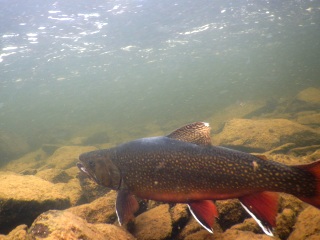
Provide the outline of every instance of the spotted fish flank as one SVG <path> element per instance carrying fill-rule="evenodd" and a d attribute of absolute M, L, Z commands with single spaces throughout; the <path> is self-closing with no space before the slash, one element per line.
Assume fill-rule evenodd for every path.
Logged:
<path fill-rule="evenodd" d="M 204 228 L 211 232 L 214 220 L 219 215 L 212 200 L 238 198 L 243 206 L 258 223 L 266 234 L 272 235 L 272 230 L 275 226 L 275 220 L 278 208 L 278 192 L 289 193 L 320 209 L 320 160 L 307 165 L 289 166 L 246 153 L 226 148 L 211 145 L 209 123 L 196 122 L 183 127 L 166 136 L 138 139 L 118 146 L 114 148 L 95 151 L 80 155 L 78 167 L 99 184 L 118 191 L 116 206 L 117 213 L 120 224 L 126 223 L 134 217 L 134 213 L 138 208 L 138 204 L 134 196 L 159 201 L 177 203 L 187 203 L 192 214 Z"/>

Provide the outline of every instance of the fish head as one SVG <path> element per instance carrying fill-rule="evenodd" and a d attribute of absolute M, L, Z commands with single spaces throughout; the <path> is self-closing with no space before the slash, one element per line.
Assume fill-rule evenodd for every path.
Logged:
<path fill-rule="evenodd" d="M 108 154 L 100 151 L 95 151 L 82 154 L 79 157 L 80 162 L 77 163 L 77 166 L 80 170 L 82 172 L 89 176 L 93 180 L 98 184 L 110 188 L 114 190 L 119 190 L 121 183 L 121 174 L 117 166 L 113 163 Z"/>

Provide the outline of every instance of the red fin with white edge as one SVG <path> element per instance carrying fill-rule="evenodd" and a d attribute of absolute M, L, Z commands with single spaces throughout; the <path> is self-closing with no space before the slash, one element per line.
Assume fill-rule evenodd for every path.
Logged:
<path fill-rule="evenodd" d="M 276 225 L 276 218 L 278 210 L 278 201 L 279 197 L 277 193 L 271 192 L 262 192 L 248 195 L 239 198 L 240 201 L 245 210 L 253 217 L 262 229 L 264 233 L 270 236 L 273 236 L 272 230 Z"/>
<path fill-rule="evenodd" d="M 214 203 L 210 200 L 204 200 L 202 201 L 197 201 L 189 203 L 188 204 L 189 209 L 194 218 L 199 222 L 201 226 L 202 226 L 208 231 L 213 234 L 213 227 L 215 219 L 216 218 L 218 217 L 218 212 L 216 207 Z"/>
<path fill-rule="evenodd" d="M 120 225 L 125 224 L 126 224 L 134 218 L 134 213 L 139 209 L 139 205 L 135 197 L 128 191 L 124 190 L 119 190 L 118 193 L 116 201 L 116 212 L 118 219 Z"/>
<path fill-rule="evenodd" d="M 318 160 L 309 164 L 293 166 L 295 168 L 299 168 L 312 174 L 312 175 L 314 179 L 315 188 L 314 195 L 309 197 L 302 197 L 296 196 L 303 201 L 312 205 L 319 209 L 320 209 L 320 159 L 318 159 Z"/>

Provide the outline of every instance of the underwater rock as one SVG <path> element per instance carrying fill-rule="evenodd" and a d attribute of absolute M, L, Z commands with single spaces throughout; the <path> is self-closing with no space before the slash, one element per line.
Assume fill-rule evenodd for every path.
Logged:
<path fill-rule="evenodd" d="M 291 233 L 296 220 L 297 215 L 293 210 L 289 208 L 285 208 L 282 212 L 283 213 L 278 214 L 276 221 L 277 223 L 275 230 L 276 235 L 281 239 L 287 239 L 290 233 Z"/>
<path fill-rule="evenodd" d="M 21 156 L 26 153 L 30 150 L 30 147 L 26 140 L 22 137 L 14 133 L 1 131 L 0 134 L 0 156 L 1 162 L 0 160 L 0 165 L 2 165 L 10 160 L 14 159 Z"/>
<path fill-rule="evenodd" d="M 298 93 L 297 98 L 296 96 L 297 100 L 299 100 L 308 103 L 316 104 L 320 104 L 320 89 L 312 87 L 308 88 L 307 88 Z"/>
<path fill-rule="evenodd" d="M 54 185 L 62 192 L 69 197 L 71 205 L 71 206 L 75 206 L 81 204 L 87 203 L 87 201 L 84 195 L 78 179 L 72 179 L 66 183 L 58 183 Z"/>
<path fill-rule="evenodd" d="M 1 205 L 0 212 L 0 232 L 6 233 L 20 224 L 31 224 L 38 215 L 50 209 L 64 209 L 70 206 L 70 201 L 68 197 L 60 191 L 54 184 L 34 176 L 24 176 L 8 172 L 0 172 L 0 179 L 1 184 L 0 193 L 0 201 Z"/>
<path fill-rule="evenodd" d="M 229 200 L 217 201 L 216 202 L 217 207 L 219 214 L 219 218 L 215 221 L 218 222 L 224 231 L 229 228 L 235 224 L 236 224 L 243 221 L 244 219 L 248 217 L 248 215 L 240 204 L 240 202 L 236 199 L 227 199 Z"/>
<path fill-rule="evenodd" d="M 115 240 L 121 239 L 126 240 L 133 240 L 134 237 L 121 228 L 113 225 L 107 224 L 92 224 L 68 211 L 51 210 L 44 213 L 37 217 L 28 231 L 28 237 L 31 239 L 60 240 L 70 239 Z"/>
<path fill-rule="evenodd" d="M 168 204 L 162 204 L 148 211 L 141 214 L 135 218 L 134 223 L 134 231 L 133 235 L 140 240 L 161 240 L 170 238 L 172 234 L 172 222 Z"/>
<path fill-rule="evenodd" d="M 222 128 L 225 122 L 235 118 L 243 118 L 251 116 L 251 117 L 257 115 L 262 111 L 263 112 L 270 108 L 274 108 L 269 106 L 273 105 L 269 103 L 264 101 L 253 101 L 249 102 L 241 103 L 243 102 L 237 102 L 229 106 L 214 114 L 209 118 L 205 121 L 210 122 L 211 127 L 213 131 L 216 131 Z"/>
<path fill-rule="evenodd" d="M 102 197 L 101 197 L 90 203 L 81 205 L 67 209 L 66 211 L 70 212 L 79 217 L 86 219 L 87 222 L 92 223 L 114 223 L 117 219 L 115 209 L 116 191 L 110 191 L 109 193 Z"/>
<path fill-rule="evenodd" d="M 72 177 L 67 174 L 64 170 L 57 169 L 51 168 L 53 169 L 45 169 L 37 172 L 36 175 L 38 177 L 50 182 L 55 183 L 67 183 Z"/>
<path fill-rule="evenodd" d="M 7 235 L 0 235 L 0 240 L 26 240 L 27 238 L 27 230 L 28 226 L 24 224 L 18 226 L 14 229 Z"/>
<path fill-rule="evenodd" d="M 245 219 L 242 223 L 239 223 L 231 227 L 230 229 L 235 230 L 245 231 L 249 231 L 258 234 L 263 234 L 263 232 L 257 223 L 253 218 L 247 218 L 249 219 Z"/>
<path fill-rule="evenodd" d="M 265 234 L 256 234 L 252 232 L 248 231 L 242 231 L 235 229 L 228 229 L 227 231 L 222 234 L 217 235 L 214 239 L 213 237 L 212 239 L 217 240 L 233 240 L 237 239 L 246 240 L 275 240 L 279 239 L 275 237 L 271 237 Z"/>
<path fill-rule="evenodd" d="M 87 202 L 91 202 L 103 196 L 111 190 L 103 186 L 97 184 L 92 180 L 87 176 L 89 175 L 82 173 L 84 172 L 79 172 L 79 169 L 77 168 L 78 173 L 77 177 L 79 181 L 80 185 L 82 189 L 82 193 Z"/>
<path fill-rule="evenodd" d="M 41 148 L 43 151 L 49 155 L 52 155 L 57 149 L 61 147 L 61 145 L 53 144 L 43 144 Z"/>
<path fill-rule="evenodd" d="M 48 156 L 47 155 L 43 150 L 40 149 L 26 154 L 19 158 L 11 161 L 6 164 L 6 165 L 2 167 L 2 170 L 15 172 L 18 173 L 24 174 L 25 171 L 34 171 L 36 170 L 45 164 L 45 160 Z M 25 174 L 28 175 L 30 174 Z"/>
<path fill-rule="evenodd" d="M 295 225 L 294 226 L 294 231 L 289 235 L 288 240 L 313 240 L 320 239 L 320 216 L 319 211 L 317 211 L 314 207 L 310 206 L 308 206 L 305 210 L 301 212 L 297 219 L 297 221 Z"/>
<path fill-rule="evenodd" d="M 296 115 L 298 112 L 302 112 L 311 111 L 319 112 L 320 102 L 320 89 L 316 88 L 307 88 L 298 93 L 295 97 L 291 99 L 287 99 L 286 101 L 280 102 L 279 103 L 277 107 L 275 112 L 273 113 L 273 117 L 278 116 L 278 118 L 281 114 L 287 113 L 289 118 L 291 114 L 292 116 Z"/>
<path fill-rule="evenodd" d="M 294 143 L 296 147 L 309 145 L 320 144 L 320 132 L 308 127 L 286 119 L 262 119 L 258 120 L 242 119 L 234 119 L 227 122 L 221 132 L 213 137 L 213 143 L 216 145 L 226 146 L 231 148 L 249 152 L 264 152 L 280 146 L 287 143 Z"/>
<path fill-rule="evenodd" d="M 217 239 L 217 234 L 214 234 L 214 235 L 203 229 L 201 229 L 201 230 L 191 234 L 185 237 L 183 240 L 212 240 Z"/>
<path fill-rule="evenodd" d="M 182 229 L 177 237 L 177 239 L 182 240 L 186 239 L 189 236 L 202 230 L 204 230 L 202 226 L 194 219 L 196 218 L 190 217 L 185 227 Z M 207 230 L 204 231 L 210 234 Z M 214 229 L 216 226 L 216 224 L 214 224 Z M 214 232 L 215 234 L 215 231 Z"/>
<path fill-rule="evenodd" d="M 300 112 L 297 114 L 296 115 L 296 121 L 301 124 L 306 125 L 308 125 L 312 127 L 316 127 L 320 125 L 320 114 L 319 112 L 311 111 L 308 111 L 304 112 Z"/>
<path fill-rule="evenodd" d="M 46 166 L 43 168 L 48 168 L 67 169 L 75 166 L 78 161 L 79 161 L 78 158 L 81 153 L 97 150 L 97 148 L 90 146 L 64 146 L 62 147 L 57 149 L 49 158 L 46 162 Z"/>
<path fill-rule="evenodd" d="M 172 220 L 173 232 L 177 232 L 184 227 L 188 220 L 190 216 L 187 205 L 185 204 L 175 204 L 170 210 L 171 218 Z"/>

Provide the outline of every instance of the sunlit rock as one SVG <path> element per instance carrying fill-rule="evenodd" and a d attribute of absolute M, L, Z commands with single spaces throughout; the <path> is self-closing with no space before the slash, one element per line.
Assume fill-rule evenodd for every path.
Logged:
<path fill-rule="evenodd" d="M 247 119 L 234 119 L 227 122 L 221 132 L 213 137 L 213 142 L 215 145 L 219 145 L 250 152 L 264 152 L 280 146 L 287 143 L 294 143 L 296 147 L 301 146 L 320 144 L 320 132 L 308 127 L 286 119 L 261 119 L 257 120 Z"/>
<path fill-rule="evenodd" d="M 172 234 L 172 222 L 169 210 L 169 204 L 163 204 L 137 216 L 134 222 L 135 224 L 135 229 L 133 234 L 137 239 L 142 240 L 161 240 L 168 239 Z"/>
<path fill-rule="evenodd" d="M 8 172 L 0 172 L 0 179 L 1 184 L 0 193 L 0 201 L 1 205 L 0 212 L 0 231 L 8 231 L 20 224 L 31 224 L 34 219 L 40 214 L 50 209 L 64 209 L 70 206 L 70 199 L 58 189 L 54 184 L 34 176 L 24 176 Z"/>
<path fill-rule="evenodd" d="M 297 99 L 304 102 L 314 104 L 320 104 L 320 89 L 318 88 L 311 87 L 306 89 L 305 89 L 298 93 L 300 94 L 297 95 Z"/>
<path fill-rule="evenodd" d="M 70 212 L 84 219 L 86 219 L 87 222 L 92 223 L 113 223 L 118 220 L 117 219 L 115 209 L 116 192 L 114 191 L 110 191 L 109 193 L 104 196 L 99 198 L 91 203 L 85 204 L 70 208 L 66 211 Z"/>
<path fill-rule="evenodd" d="M 298 216 L 296 224 L 294 226 L 294 230 L 290 235 L 287 240 L 313 240 L 320 239 L 320 215 L 318 210 L 311 206 L 307 208 Z"/>
<path fill-rule="evenodd" d="M 134 237 L 121 228 L 113 225 L 107 224 L 92 224 L 88 223 L 85 219 L 79 217 L 68 211 L 62 211 L 52 210 L 42 214 L 34 221 L 32 225 L 28 231 L 28 237 L 32 239 L 44 239 L 48 240 L 65 239 L 84 239 L 107 240 L 116 240 L 120 239 L 127 240 L 133 240 Z"/>

